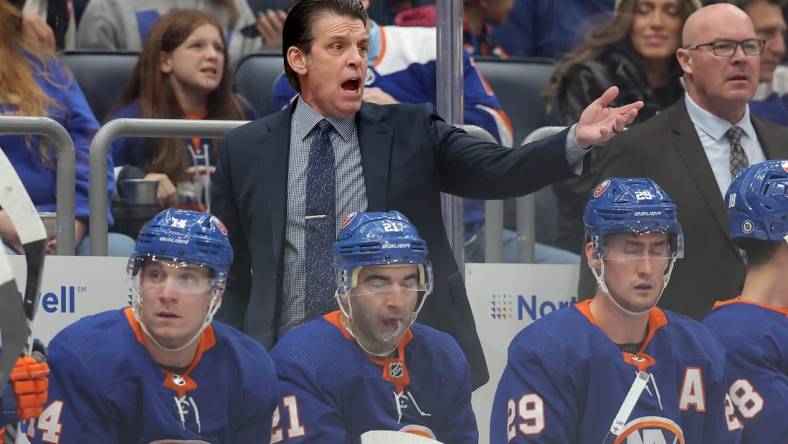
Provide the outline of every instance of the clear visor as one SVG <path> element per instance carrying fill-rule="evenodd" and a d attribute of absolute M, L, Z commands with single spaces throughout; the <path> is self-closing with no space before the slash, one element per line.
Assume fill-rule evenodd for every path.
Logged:
<path fill-rule="evenodd" d="M 624 261 L 657 260 L 669 260 L 675 258 L 682 258 L 684 255 L 683 234 L 667 233 L 652 233 L 610 235 L 603 237 L 604 248 L 602 250 L 602 258 L 606 260 Z"/>
<path fill-rule="evenodd" d="M 141 256 L 130 260 L 128 270 L 132 286 L 138 292 L 143 293 L 147 290 L 157 290 L 168 289 L 179 294 L 192 295 L 206 294 L 224 287 L 224 276 L 215 277 L 213 272 L 208 266 L 160 258 L 153 256 Z"/>

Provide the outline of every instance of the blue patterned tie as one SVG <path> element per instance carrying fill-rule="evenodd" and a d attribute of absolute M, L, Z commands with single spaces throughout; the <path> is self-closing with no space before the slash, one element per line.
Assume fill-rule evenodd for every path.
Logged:
<path fill-rule="evenodd" d="M 336 231 L 335 201 L 336 175 L 335 158 L 330 136 L 333 126 L 325 118 L 317 124 L 317 133 L 310 147 L 308 164 L 305 209 L 305 308 L 305 323 L 337 308 L 334 296 L 336 285 L 331 266 L 332 257 L 331 249 L 335 241 Z"/>

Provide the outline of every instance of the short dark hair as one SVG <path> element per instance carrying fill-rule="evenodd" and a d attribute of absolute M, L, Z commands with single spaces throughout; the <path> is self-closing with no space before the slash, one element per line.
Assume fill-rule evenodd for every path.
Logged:
<path fill-rule="evenodd" d="M 287 58 L 288 49 L 294 45 L 306 55 L 310 53 L 312 41 L 316 38 L 312 29 L 317 16 L 321 14 L 330 14 L 338 16 L 354 18 L 360 20 L 366 25 L 368 16 L 363 6 L 359 0 L 300 0 L 293 5 L 283 25 L 282 38 L 282 51 L 284 62 L 284 69 L 289 82 L 297 91 L 301 92 L 300 84 L 297 74 L 289 65 Z"/>
<path fill-rule="evenodd" d="M 761 266 L 769 262 L 783 243 L 783 241 L 772 241 L 748 238 L 739 238 L 734 240 L 734 244 L 744 252 L 747 266 L 749 268 Z"/>

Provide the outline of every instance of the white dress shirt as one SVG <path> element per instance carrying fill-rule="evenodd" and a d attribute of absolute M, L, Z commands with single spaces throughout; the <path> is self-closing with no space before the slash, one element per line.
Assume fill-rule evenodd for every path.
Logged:
<path fill-rule="evenodd" d="M 689 94 L 685 94 L 685 102 L 688 113 L 698 135 L 723 198 L 732 180 L 730 172 L 730 141 L 725 133 L 734 125 L 702 108 L 692 100 Z M 743 131 L 740 142 L 747 157 L 749 164 L 757 163 L 766 160 L 763 150 L 751 121 L 749 108 L 747 105 L 744 115 L 735 125 L 741 127 Z"/>

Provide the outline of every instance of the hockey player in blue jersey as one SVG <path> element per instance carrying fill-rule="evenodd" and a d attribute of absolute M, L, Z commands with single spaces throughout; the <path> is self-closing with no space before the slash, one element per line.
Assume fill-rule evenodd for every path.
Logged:
<path fill-rule="evenodd" d="M 788 315 L 788 283 L 785 276 L 788 265 L 788 161 L 773 160 L 752 165 L 742 170 L 729 187 L 726 196 L 729 233 L 735 244 L 742 249 L 746 258 L 747 273 L 740 297 L 715 304 L 712 312 L 703 322 L 717 334 L 727 349 L 728 365 L 729 395 L 738 415 L 737 425 L 742 427 L 743 443 L 788 443 Z"/>
<path fill-rule="evenodd" d="M 478 433 L 471 403 L 470 369 L 461 349 L 449 335 L 414 322 L 432 287 L 431 267 L 427 255 L 427 246 L 408 219 L 397 211 L 352 213 L 340 229 L 333 253 L 337 282 L 336 298 L 340 309 L 286 333 L 271 352 L 282 387 L 283 397 L 275 416 L 271 443 L 355 443 L 363 433 L 372 430 L 388 430 L 408 432 L 454 444 L 477 443 Z"/>
<path fill-rule="evenodd" d="M 155 216 L 141 231 L 128 266 L 133 300 L 132 306 L 83 318 L 60 332 L 50 343 L 48 356 L 51 369 L 50 402 L 38 419 L 29 423 L 26 433 L 34 443 L 250 443 L 269 443 L 272 415 L 279 397 L 273 366 L 265 350 L 257 343 L 231 327 L 211 321 L 220 303 L 233 254 L 224 225 L 211 214 L 184 210 L 168 209 Z"/>
<path fill-rule="evenodd" d="M 609 178 L 596 187 L 584 213 L 587 242 L 585 249 L 586 259 L 599 284 L 594 297 L 540 319 L 521 331 L 510 343 L 507 366 L 497 387 L 491 419 L 491 443 L 725 443 L 738 441 L 730 406 L 726 403 L 724 374 L 725 351 L 713 334 L 698 321 L 655 307 L 669 279 L 674 262 L 683 255 L 683 238 L 675 206 L 665 192 L 650 179 L 629 179 Z"/>

